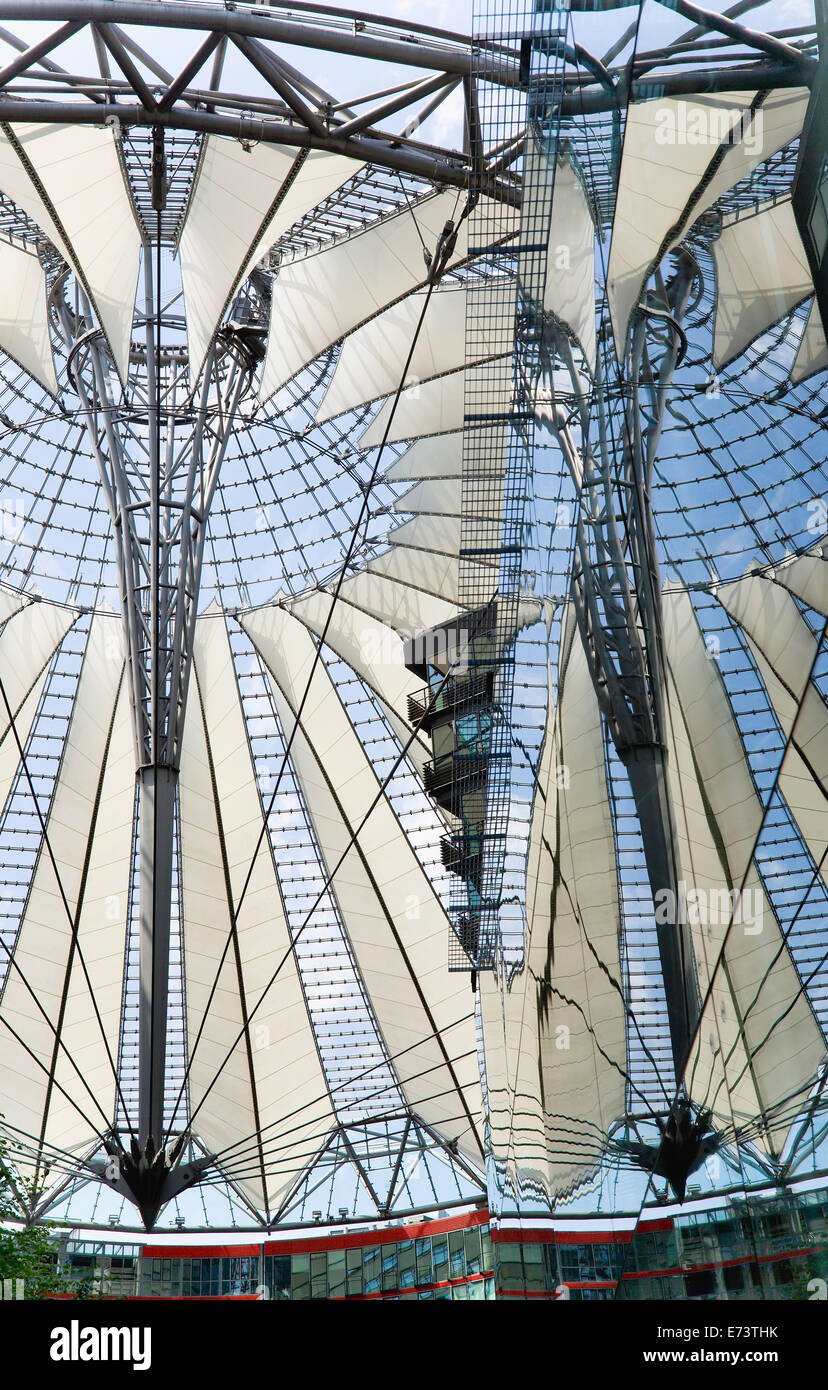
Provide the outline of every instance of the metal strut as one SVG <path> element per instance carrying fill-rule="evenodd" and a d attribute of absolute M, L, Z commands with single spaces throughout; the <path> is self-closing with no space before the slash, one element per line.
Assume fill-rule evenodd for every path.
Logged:
<path fill-rule="evenodd" d="M 667 284 L 657 275 L 657 288 L 637 310 L 624 366 L 624 390 L 619 393 L 623 415 L 618 439 L 611 439 L 609 401 L 611 389 L 598 354 L 593 402 L 597 413 L 597 440 L 593 446 L 590 410 L 565 332 L 550 322 L 546 377 L 552 382 L 552 353 L 569 368 L 579 412 L 580 443 L 574 438 L 566 409 L 550 394 L 537 413 L 558 438 L 579 495 L 571 592 L 578 625 L 599 704 L 628 775 L 641 829 L 647 872 L 653 896 L 666 890 L 675 907 L 674 920 L 657 926 L 676 1084 L 680 1084 L 700 1010 L 689 926 L 682 908 L 674 812 L 667 777 L 665 672 L 662 648 L 661 588 L 652 511 L 651 482 L 668 389 L 686 341 L 681 325 L 697 268 L 690 255 L 680 255 L 674 278 Z"/>
<path fill-rule="evenodd" d="M 68 352 L 68 371 L 81 403 L 89 443 L 98 468 L 114 531 L 134 738 L 139 824 L 140 985 L 137 1142 L 125 1149 L 114 1131 L 111 1148 L 119 1169 L 114 1185 L 135 1201 L 149 1225 L 183 1179 L 170 1172 L 170 1149 L 164 1150 L 165 1067 L 175 806 L 207 521 L 225 452 L 258 355 L 256 332 L 266 327 L 266 306 L 249 286 L 246 320 L 239 332 L 231 324 L 222 330 L 206 364 L 197 392 L 188 386 L 186 353 L 162 346 L 163 327 L 152 262 L 153 246 L 144 242 L 145 344 L 132 350 L 132 370 L 120 400 L 112 389 L 113 371 L 106 343 L 81 292 L 74 310 L 63 293 L 68 271 L 51 292 Z M 163 197 L 163 149 L 154 149 L 154 178 Z M 183 1149 L 184 1134 L 174 1145 L 176 1162 Z"/>

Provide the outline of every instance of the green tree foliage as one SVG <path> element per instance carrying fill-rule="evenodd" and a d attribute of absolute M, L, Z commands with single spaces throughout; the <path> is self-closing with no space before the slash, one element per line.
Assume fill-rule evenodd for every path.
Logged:
<path fill-rule="evenodd" d="M 32 1184 L 22 1179 L 15 1163 L 14 1146 L 0 1125 L 0 1280 L 23 1280 L 25 1299 L 40 1299 L 58 1293 L 66 1293 L 82 1298 L 87 1292 L 85 1287 L 62 1276 L 59 1271 L 55 1245 L 49 1238 L 49 1228 L 41 1224 L 21 1224 L 36 1195 Z"/>

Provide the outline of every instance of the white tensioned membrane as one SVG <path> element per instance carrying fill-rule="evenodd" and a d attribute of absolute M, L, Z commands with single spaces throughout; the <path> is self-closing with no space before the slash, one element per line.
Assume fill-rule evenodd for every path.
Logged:
<path fill-rule="evenodd" d="M 334 343 L 426 282 L 428 269 L 424 257 L 424 246 L 432 257 L 447 220 L 457 222 L 464 208 L 462 196 L 452 190 L 427 198 L 365 230 L 282 267 L 273 286 L 269 337 L 261 388 L 261 399 L 267 399 L 297 372 Z M 448 262 L 448 269 L 468 259 L 468 219 L 459 224 L 455 249 Z M 502 235 L 508 234 L 507 221 L 503 220 Z M 499 240 L 495 226 L 491 240 Z"/>
<path fill-rule="evenodd" d="M 247 151 L 237 140 L 211 135 L 206 138 L 178 247 L 186 312 L 191 386 L 197 381 L 214 334 L 231 295 L 253 267 L 290 226 L 359 171 L 362 165 L 343 156 L 259 143 Z"/>
<path fill-rule="evenodd" d="M 245 1176 L 237 1183 L 260 1211 L 273 1204 L 317 1153 L 334 1123 L 334 1114 L 303 996 L 267 834 L 263 836 L 241 908 L 241 892 L 264 820 L 224 615 L 214 606 L 197 620 L 194 664 L 183 743 L 179 787 L 190 1104 L 194 1130 L 213 1154 L 230 1148 L 229 1163 L 244 1157 Z M 265 1177 L 261 1175 L 262 1156 L 253 1138 L 259 1131 L 263 1137 Z"/>
<path fill-rule="evenodd" d="M 389 574 L 460 606 L 460 549 L 464 542 L 460 477 L 448 480 L 422 482 L 400 499 L 399 510 L 413 513 L 413 517 L 388 532 L 389 551 L 370 562 L 370 569 L 376 573 Z M 503 476 L 506 457 L 506 428 L 501 427 L 490 435 L 488 463 L 491 481 L 485 492 L 488 507 L 478 506 L 475 515 L 482 524 L 499 519 L 503 511 Z M 477 594 L 495 594 L 497 586 L 497 555 L 481 557 L 477 562 L 464 561 L 464 575 L 477 574 Z M 482 449 L 478 477 L 482 475 Z"/>
<path fill-rule="evenodd" d="M 738 357 L 750 343 L 814 291 L 805 251 L 795 221 L 791 201 L 765 203 L 752 215 L 725 219 L 720 236 L 713 245 L 717 283 L 713 360 L 718 369 Z"/>
<path fill-rule="evenodd" d="M 551 1197 L 564 1197 L 597 1167 L 610 1128 L 625 1112 L 626 1036 L 619 949 L 620 917 L 617 870 L 600 715 L 583 648 L 570 613 L 564 647 L 568 646 L 556 707 L 550 670 L 547 725 L 532 812 L 527 864 L 527 950 L 524 968 L 511 979 L 483 971 L 480 985 L 489 1115 L 493 1153 L 508 1167 L 516 1183 L 538 1182 Z"/>
<path fill-rule="evenodd" d="M 515 283 L 510 277 L 500 285 L 491 285 L 485 297 L 472 292 L 470 299 L 465 288 L 435 289 L 428 298 L 428 291 L 418 291 L 375 317 L 345 340 L 330 384 L 315 418 L 320 423 L 397 390 L 405 371 L 405 386 L 411 388 L 479 361 L 485 361 L 511 350 L 514 332 Z M 475 357 L 467 358 L 467 314 L 470 320 L 469 338 L 475 345 Z M 427 307 L 418 333 L 418 326 L 427 301 Z M 482 321 L 475 326 L 478 315 Z"/>
<path fill-rule="evenodd" d="M 90 126 L 17 124 L 0 127 L 0 189 L 34 219 L 52 240 L 86 287 L 99 321 L 107 337 L 121 381 L 127 380 L 132 326 L 141 252 L 141 237 L 124 177 L 113 132 Z"/>
<path fill-rule="evenodd" d="M 291 754 L 295 774 L 328 872 L 334 874 L 331 886 L 377 1023 L 406 1100 L 421 1119 L 478 1166 L 482 1161 L 481 1097 L 472 997 L 465 974 L 448 972 L 446 953 L 451 925 L 385 794 L 368 814 L 381 786 L 322 661 L 316 666 Z M 294 729 L 296 711 L 306 687 L 316 647 L 305 627 L 283 609 L 271 607 L 246 614 L 239 620 L 268 667 L 279 717 L 286 739 Z"/>
<path fill-rule="evenodd" d="M 652 269 L 666 251 L 678 245 L 693 223 L 729 189 L 752 172 L 764 160 L 799 136 L 810 97 L 806 89 L 771 90 L 751 116 L 748 110 L 757 97 L 753 90 L 657 99 L 630 104 L 627 114 L 607 280 L 609 302 L 617 355 L 622 359 L 630 317 Z"/>
<path fill-rule="evenodd" d="M 4 623 L 0 637 L 0 775 L 0 808 L 4 805 L 20 761 L 20 750 L 25 748 L 47 677 L 52 657 L 75 620 L 74 612 L 45 602 L 33 602 L 9 590 L 0 590 L 0 621 Z"/>
<path fill-rule="evenodd" d="M 813 299 L 797 354 L 791 370 L 791 381 L 796 384 L 817 372 L 828 368 L 828 347 L 817 300 Z"/>
<path fill-rule="evenodd" d="M 421 384 L 414 384 L 402 391 L 389 425 L 389 421 L 394 405 L 394 397 L 387 399 L 371 423 L 359 437 L 358 448 L 365 449 L 379 445 L 384 438 L 390 443 L 463 430 L 465 407 L 465 371 L 457 371 L 449 375 Z M 503 391 L 503 408 L 507 409 L 511 394 L 511 357 L 492 367 L 493 377 L 497 367 L 505 380 L 508 369 L 508 393 Z"/>
<path fill-rule="evenodd" d="M 780 769 L 778 784 L 816 865 L 821 865 L 822 878 L 828 883 L 828 866 L 825 855 L 828 838 L 828 708 L 816 685 L 808 679 L 817 649 L 816 639 L 789 592 L 769 578 L 752 575 L 716 589 L 717 597 L 744 632 L 785 738 L 789 736 L 796 717 L 796 728 Z"/>
<path fill-rule="evenodd" d="M 382 621 L 338 599 L 331 610 L 334 596 L 321 590 L 289 603 L 290 612 L 319 637 L 325 630 L 325 643 L 354 670 L 379 699 L 389 723 L 401 746 L 408 744 L 413 731 L 407 712 L 407 697 L 422 688 L 422 682 L 405 668 L 405 640 Z M 408 747 L 407 756 L 420 775 L 424 764 L 433 757 L 430 739 L 420 732 Z"/>
<path fill-rule="evenodd" d="M 581 348 L 593 374 L 596 364 L 594 225 L 581 180 L 568 159 L 559 159 L 556 169 L 551 210 L 545 289 L 543 299 L 543 308 L 570 330 Z"/>
<path fill-rule="evenodd" d="M 457 432 L 427 441 L 421 440 L 411 446 L 384 474 L 389 481 L 410 481 L 433 478 L 459 478 L 462 474 L 463 437 L 461 432 Z"/>
<path fill-rule="evenodd" d="M 776 581 L 801 600 L 808 607 L 820 613 L 823 617 L 828 616 L 828 558 L 822 558 L 822 552 L 826 547 L 820 543 L 812 552 L 803 554 L 779 564 L 774 571 Z"/>
<path fill-rule="evenodd" d="M 702 998 L 713 983 L 684 1076 L 688 1092 L 698 1106 L 710 1109 L 720 1125 L 748 1128 L 750 1137 L 773 1154 L 780 1154 L 789 1128 L 826 1055 L 826 1046 L 750 853 L 761 822 L 761 807 L 719 669 L 706 647 L 689 595 L 683 590 L 666 591 L 663 605 L 668 701 L 668 769 L 680 856 L 680 875 L 688 896 L 687 910 Z M 750 909 L 731 908 L 731 894 L 741 888 L 743 879 Z"/>
<path fill-rule="evenodd" d="M 68 733 L 47 825 L 49 847 L 42 845 L 0 1004 L 3 1064 L 0 1074 L 0 1110 L 7 1123 L 45 1148 L 79 1153 L 93 1148 L 114 1114 L 124 971 L 124 959 L 135 789 L 134 751 L 120 617 L 99 613 L 92 619 Z"/>
<path fill-rule="evenodd" d="M 9 242 L 0 240 L 0 347 L 48 391 L 55 395 L 58 389 L 52 354 L 47 311 L 46 277 L 37 255 Z"/>

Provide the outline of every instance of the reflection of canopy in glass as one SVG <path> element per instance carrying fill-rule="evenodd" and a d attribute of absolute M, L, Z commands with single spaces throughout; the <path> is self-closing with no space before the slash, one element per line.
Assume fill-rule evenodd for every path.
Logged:
<path fill-rule="evenodd" d="M 479 97 L 488 166 L 405 139 L 304 127 L 301 140 L 239 138 L 170 104 L 164 196 L 146 192 L 159 141 L 138 125 L 19 119 L 3 127 L 0 342 L 7 357 L 0 396 L 6 455 L 0 648 L 0 852 L 9 867 L 3 918 L 1 1112 L 47 1207 L 68 1175 L 114 1177 L 147 1217 L 195 1181 L 222 1181 L 258 1218 L 282 1215 L 337 1146 L 378 1212 L 400 1203 L 409 1150 L 454 1165 L 457 1200 L 486 1187 L 491 1205 L 576 1200 L 590 1182 L 651 1169 L 676 1094 L 735 1172 L 817 1171 L 825 1038 L 826 671 L 821 637 L 828 610 L 820 392 L 826 350 L 790 196 L 813 70 L 810 40 L 759 87 L 748 37 L 718 55 L 683 48 L 672 95 L 646 42 L 662 21 L 648 5 L 638 39 L 639 77 L 626 112 L 571 49 L 546 48 L 546 82 L 564 81 L 564 103 L 545 105 L 537 72 L 526 103 L 512 52 Z M 462 664 L 433 653 L 466 623 L 475 630 Z M 693 63 L 710 65 L 712 96 L 689 86 Z M 609 61 L 611 86 L 632 54 L 630 36 Z M 493 953 L 485 915 L 495 910 L 501 935 Z M 122 35 L 106 29 L 109 54 L 123 57 Z M 409 638 L 432 639 L 412 661 Z"/>

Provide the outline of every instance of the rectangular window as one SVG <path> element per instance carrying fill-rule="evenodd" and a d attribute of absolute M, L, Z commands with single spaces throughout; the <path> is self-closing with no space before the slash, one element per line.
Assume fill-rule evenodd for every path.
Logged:
<path fill-rule="evenodd" d="M 280 1300 L 291 1299 L 291 1262 L 290 1257 L 270 1257 L 270 1282 L 271 1298 Z"/>
<path fill-rule="evenodd" d="M 292 1296 L 294 1300 L 306 1300 L 310 1298 L 310 1256 L 306 1254 L 292 1255 Z"/>
<path fill-rule="evenodd" d="M 419 1285 L 433 1283 L 433 1276 L 431 1256 L 431 1241 L 429 1237 L 417 1238 L 415 1243 L 416 1263 L 416 1280 Z"/>
<path fill-rule="evenodd" d="M 537 1244 L 526 1244 L 523 1248 L 524 1278 L 526 1291 L 539 1292 L 544 1290 L 544 1273 L 542 1247 Z"/>
<path fill-rule="evenodd" d="M 311 1299 L 327 1299 L 327 1256 L 325 1252 L 311 1254 Z"/>
<path fill-rule="evenodd" d="M 346 1252 L 342 1250 L 331 1250 L 328 1254 L 328 1278 L 329 1298 L 341 1298 L 345 1296 L 346 1290 Z"/>
<path fill-rule="evenodd" d="M 482 1269 L 481 1242 L 478 1228 L 471 1228 L 465 1232 L 464 1241 L 466 1267 L 467 1273 L 480 1273 Z"/>
<path fill-rule="evenodd" d="M 364 1290 L 366 1294 L 380 1292 L 381 1269 L 380 1264 L 380 1253 L 378 1247 L 374 1247 L 363 1250 L 363 1264 Z"/>
<path fill-rule="evenodd" d="M 523 1269 L 521 1253 L 521 1247 L 519 1243 L 505 1242 L 499 1246 L 499 1260 L 500 1284 L 503 1289 L 509 1291 L 523 1291 Z"/>
<path fill-rule="evenodd" d="M 412 1288 L 416 1282 L 415 1249 L 413 1240 L 398 1243 L 397 1250 L 397 1262 L 399 1286 L 402 1290 Z"/>
<path fill-rule="evenodd" d="M 362 1295 L 363 1290 L 362 1259 L 362 1252 L 358 1249 L 349 1249 L 346 1253 L 347 1295 L 350 1297 Z"/>
<path fill-rule="evenodd" d="M 397 1267 L 397 1245 L 383 1247 L 381 1262 L 382 1274 L 382 1292 L 393 1292 L 398 1288 Z"/>

